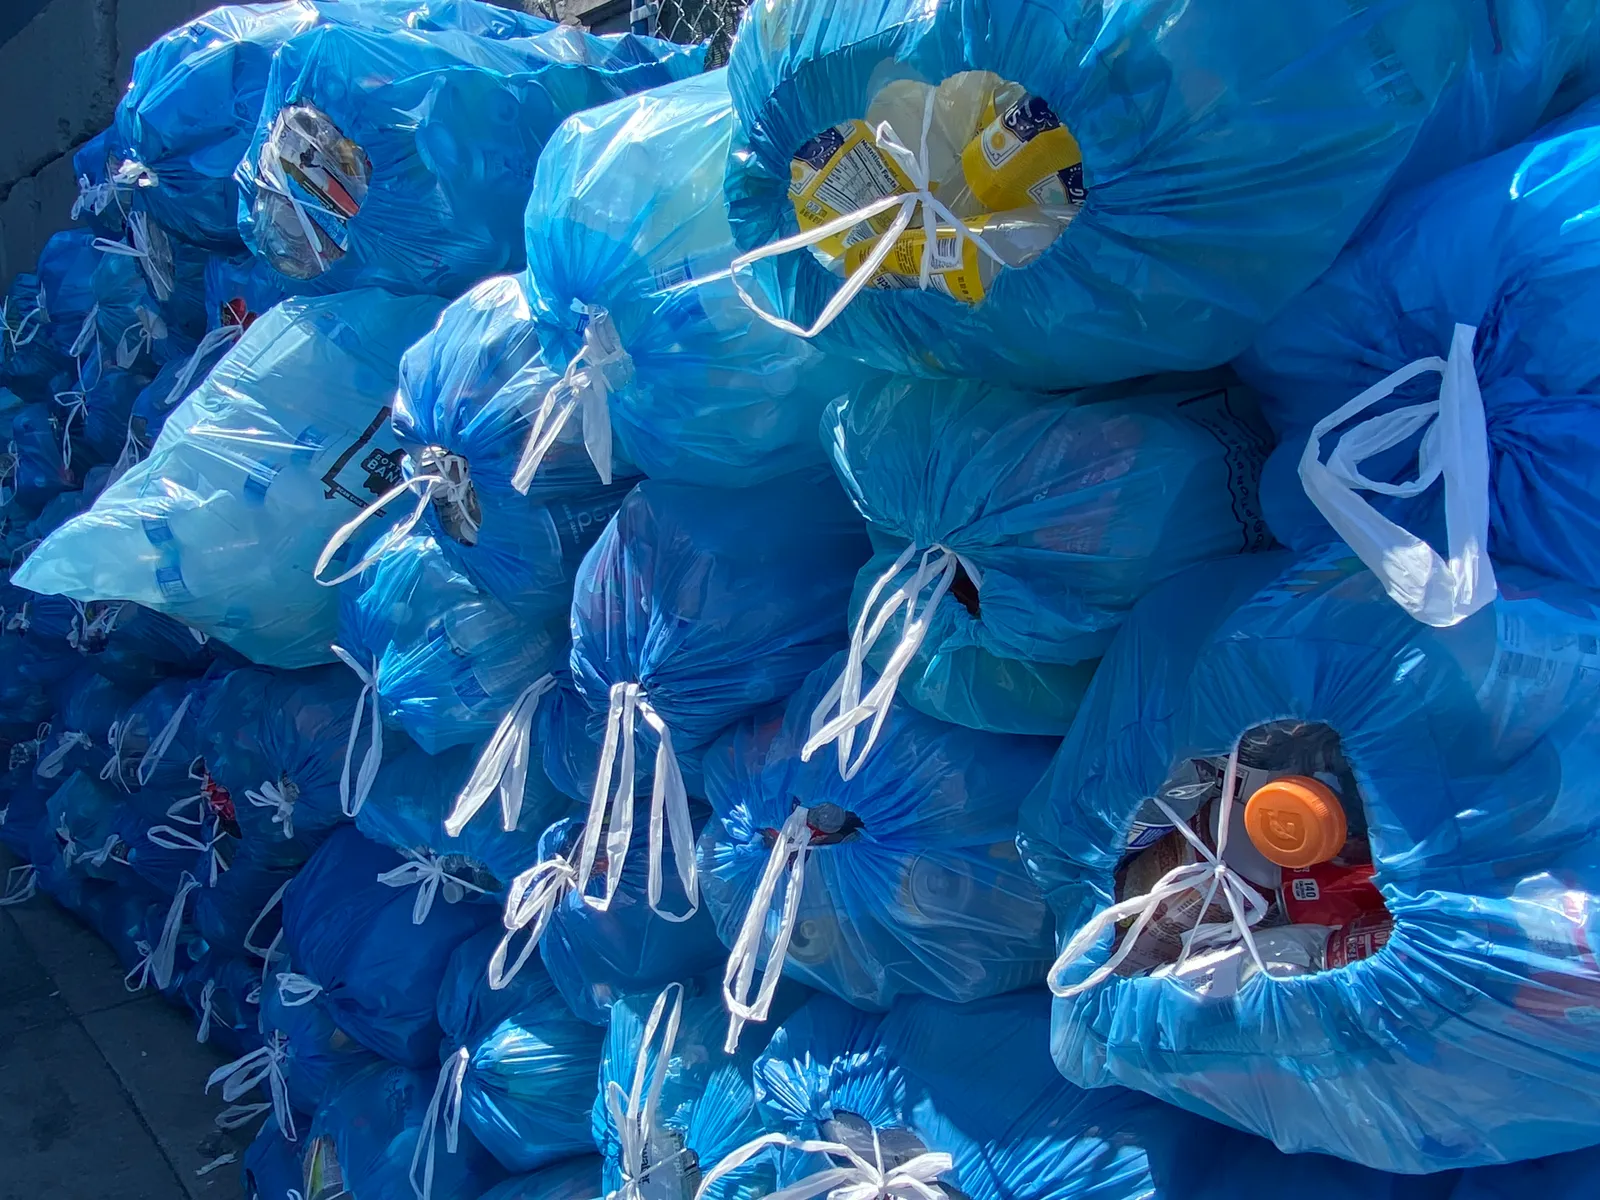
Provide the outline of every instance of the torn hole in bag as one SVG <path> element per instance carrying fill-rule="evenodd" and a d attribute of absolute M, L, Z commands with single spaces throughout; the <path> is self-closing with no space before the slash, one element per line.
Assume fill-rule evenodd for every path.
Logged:
<path fill-rule="evenodd" d="M 273 266 L 289 278 L 308 280 L 323 274 L 349 251 L 349 222 L 358 215 L 366 199 L 373 169 L 364 149 L 343 134 L 327 115 L 313 105 L 300 103 L 281 109 L 261 150 L 256 167 L 255 219 L 266 231 L 263 245 Z"/>

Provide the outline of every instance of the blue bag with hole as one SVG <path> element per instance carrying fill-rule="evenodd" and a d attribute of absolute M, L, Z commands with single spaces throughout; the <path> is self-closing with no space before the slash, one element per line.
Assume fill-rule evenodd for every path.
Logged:
<path fill-rule="evenodd" d="M 588 1114 L 596 1093 L 603 1032 L 573 1014 L 542 968 L 529 968 L 503 989 L 491 988 L 486 968 L 498 941 L 498 930 L 489 929 L 461 946 L 452 957 L 439 990 L 438 1014 L 445 1036 L 438 1049 L 442 1064 L 440 1087 L 454 1092 L 462 1126 L 509 1171 L 532 1171 L 571 1156 L 593 1151 Z M 436 1130 L 424 1130 L 424 1154 L 439 1164 L 455 1156 L 436 1140 Z"/>
<path fill-rule="evenodd" d="M 706 792 L 716 813 L 697 847 L 703 889 L 723 942 L 737 949 L 726 974 L 739 1002 L 764 1013 L 782 973 L 866 1008 L 884 1009 L 899 995 L 927 994 L 962 1002 L 1026 986 L 1041 978 L 1050 959 L 1052 922 L 1043 898 L 1024 870 L 1013 843 L 1019 805 L 1050 765 L 1057 739 L 981 732 L 939 722 L 896 700 L 888 706 L 879 743 L 847 781 L 832 753 L 801 759 L 813 711 L 842 667 L 842 654 L 815 670 L 780 710 L 770 710 L 726 733 L 705 757 Z M 764 877 L 783 872 L 767 885 L 766 903 L 754 905 Z M 751 970 L 758 965 L 765 972 L 759 990 L 751 991 Z M 735 1045 L 741 1020 L 729 1032 Z"/>
<path fill-rule="evenodd" d="M 1064 949 L 1050 977 L 1057 998 L 1052 1050 L 1061 1073 L 1081 1087 L 1120 1083 L 1268 1137 L 1285 1150 L 1329 1153 L 1389 1170 L 1418 1173 L 1533 1157 L 1600 1143 L 1596 1114 L 1577 1098 L 1592 1093 L 1600 1064 L 1596 1027 L 1594 762 L 1600 679 L 1600 605 L 1590 593 L 1507 566 L 1494 604 L 1449 628 L 1415 622 L 1348 549 L 1339 544 L 1299 560 L 1279 552 L 1204 565 L 1168 581 L 1143 600 L 1106 657 L 1052 770 L 1024 805 L 1018 841 L 1027 865 L 1054 909 Z M 1352 832 L 1364 827 L 1386 913 L 1337 931 L 1294 979 L 1258 972 L 1233 989 L 1211 988 L 1206 974 L 1156 970 L 1135 958 L 1119 971 L 1111 958 L 1116 901 L 1119 865 L 1161 813 L 1149 799 L 1184 796 L 1206 763 L 1225 762 L 1242 740 L 1325 738 L 1330 729 L 1351 774 L 1341 802 Z M 1224 916 L 1207 934 L 1241 943 L 1239 925 Z"/>
<path fill-rule="evenodd" d="M 721 487 L 747 487 L 820 461 L 815 425 L 824 403 L 869 374 L 849 360 L 831 360 L 806 342 L 760 321 L 740 300 L 727 270 L 736 252 L 721 189 L 734 122 L 724 70 L 615 102 L 561 128 L 541 157 L 526 213 L 529 302 L 550 366 L 564 376 L 540 429 L 580 427 L 602 470 L 626 461 L 653 478 Z"/>
<path fill-rule="evenodd" d="M 1221 372 L 1046 397 L 968 381 L 881 380 L 831 403 L 823 419 L 823 438 L 840 479 L 871 527 L 877 554 L 860 570 L 851 604 L 852 648 L 878 673 L 911 650 L 896 690 L 910 705 L 942 720 L 998 732 L 1064 735 L 1098 659 L 1127 610 L 1151 586 L 1190 563 L 1269 545 L 1257 498 L 1259 474 L 1271 443 L 1252 394 Z M 931 603 L 927 620 L 910 631 L 903 607 Z M 867 631 L 886 617 L 877 641 Z"/>
<path fill-rule="evenodd" d="M 1521 144 L 1393 199 L 1321 279 L 1263 331 L 1238 365 L 1270 398 L 1264 409 L 1283 438 L 1263 488 L 1275 534 L 1301 550 L 1389 521 L 1442 548 L 1470 534 L 1484 544 L 1494 563 L 1513 563 L 1590 588 L 1600 586 L 1600 526 L 1588 501 L 1600 484 L 1600 381 L 1593 368 L 1593 314 L 1600 311 L 1600 236 L 1591 237 L 1588 199 L 1599 176 L 1600 102 L 1592 101 Z M 1371 550 L 1351 540 L 1377 570 L 1383 547 L 1404 537 L 1390 529 Z M 1355 399 L 1408 366 L 1410 377 L 1358 406 Z M 1319 446 L 1313 462 L 1300 464 L 1313 433 Z M 1447 496 L 1472 508 L 1447 517 Z M 1441 405 L 1436 425 L 1418 405 Z M 1386 490 L 1369 495 L 1362 478 Z"/>
<path fill-rule="evenodd" d="M 261 315 L 285 298 L 271 269 L 254 256 L 246 254 L 234 256 L 214 254 L 208 258 L 205 275 L 205 294 L 207 329 L 211 331 L 236 325 L 245 330 Z"/>
<path fill-rule="evenodd" d="M 304 1154 L 305 1194 L 311 1196 L 336 1195 L 342 1190 L 352 1196 L 393 1197 L 411 1196 L 410 1165 L 434 1092 L 432 1074 L 390 1062 L 369 1067 L 352 1078 L 319 1111 L 311 1124 Z M 505 1173 L 467 1130 L 455 1154 L 440 1155 L 431 1190 L 431 1200 L 474 1200 L 504 1177 Z"/>
<path fill-rule="evenodd" d="M 600 1094 L 593 1105 L 593 1136 L 604 1160 L 604 1188 L 597 1194 L 612 1195 L 623 1189 L 686 1200 L 696 1195 L 699 1179 L 728 1154 L 765 1131 L 750 1078 L 756 1047 L 734 1056 L 720 1052 L 727 1020 L 720 993 L 709 981 L 691 981 L 660 993 L 640 993 L 620 998 L 613 1005 L 600 1070 Z M 738 1200 L 775 1191 L 771 1162 L 760 1161 L 730 1173 L 705 1193 L 705 1200 Z"/>
<path fill-rule="evenodd" d="M 572 113 L 700 71 L 706 50 L 626 35 L 599 37 L 560 25 L 524 37 L 493 39 L 454 29 L 421 31 L 327 23 L 289 39 L 274 56 L 255 133 L 235 176 L 240 192 L 238 226 L 249 248 L 279 273 L 286 291 L 327 292 L 362 287 L 453 296 L 486 276 L 523 267 L 521 219 L 539 153 L 559 123 Z"/>
<path fill-rule="evenodd" d="M 336 1022 L 355 1039 L 392 1060 L 420 1067 L 436 1061 L 440 1032 L 434 1004 L 450 953 L 463 941 L 494 922 L 494 910 L 484 904 L 450 903 L 446 894 L 423 910 L 412 872 L 396 872 L 408 862 L 391 849 L 375 844 L 349 826 L 336 830 L 298 874 L 283 896 L 283 941 L 296 972 L 308 978 L 326 1000 Z"/>
<path fill-rule="evenodd" d="M 404 355 L 393 423 L 404 451 L 406 476 L 419 495 L 417 512 L 441 550 L 480 588 L 529 622 L 566 616 L 577 566 L 633 484 L 633 468 L 618 468 L 617 478 L 602 483 L 574 427 L 551 445 L 531 485 L 514 482 L 541 398 L 556 380 L 543 364 L 537 328 L 531 321 L 522 278 L 488 279 L 445 309 L 437 326 Z"/>
<path fill-rule="evenodd" d="M 726 184 L 733 233 L 743 251 L 766 249 L 806 228 L 811 238 L 883 237 L 894 256 L 880 276 L 867 256 L 830 241 L 829 250 L 872 280 L 816 338 L 819 346 L 895 372 L 972 377 L 1028 387 L 1068 387 L 1216 365 L 1236 355 L 1277 311 L 1325 270 L 1387 192 L 1491 153 L 1528 134 L 1566 77 L 1583 65 L 1600 35 L 1592 0 L 1519 0 L 1465 6 L 1450 0 L 1404 0 L 1375 9 L 1329 1 L 1289 7 L 1265 0 L 1216 7 L 1164 0 L 1079 9 L 1012 0 L 898 0 L 841 12 L 827 0 L 787 0 L 752 10 L 731 52 L 728 82 L 739 124 Z M 756 263 L 746 288 L 775 316 L 812 327 L 845 281 L 803 246 Z M 917 169 L 1006 265 L 997 265 L 942 214 L 911 213 Z M 912 221 L 908 238 L 889 241 L 888 224 L 899 212 Z M 898 154 L 875 146 L 878 122 L 889 123 Z M 923 254 L 925 216 L 940 236 Z"/>
<path fill-rule="evenodd" d="M 565 666 L 570 639 L 564 619 L 552 618 L 532 629 L 492 596 L 479 590 L 430 536 L 406 536 L 355 578 L 341 585 L 338 644 L 372 682 L 383 724 L 402 731 L 430 754 L 488 739 L 524 689 Z"/>
<path fill-rule="evenodd" d="M 1059 1076 L 1048 1062 L 1049 1008 L 1036 990 L 957 1006 L 925 998 L 905 1001 L 882 1018 L 854 1010 L 829 997 L 816 997 L 783 1023 L 754 1067 L 754 1085 L 768 1129 L 780 1137 L 830 1143 L 827 1152 L 805 1152 L 785 1143 L 748 1161 L 777 1170 L 779 1186 L 791 1186 L 829 1169 L 840 1183 L 865 1182 L 852 1158 L 924 1181 L 936 1191 L 984 1200 L 1023 1196 L 1067 1200 L 1210 1200 L 1279 1189 L 1324 1200 L 1446 1200 L 1455 1176 L 1427 1179 L 1396 1176 L 1319 1155 L 1286 1155 L 1259 1139 L 1190 1115 L 1123 1088 L 1080 1089 Z M 719 1164 L 702 1161 L 701 1179 L 710 1177 Z M 712 1182 L 712 1187 L 738 1177 L 730 1173 Z"/>
<path fill-rule="evenodd" d="M 434 300 L 361 291 L 281 304 L 257 320 L 199 388 L 170 415 L 150 454 L 105 490 L 89 513 L 66 523 L 39 547 L 15 576 L 18 585 L 86 600 L 129 599 L 179 619 L 265 665 L 288 668 L 332 661 L 338 596 L 312 579 L 313 568 L 332 531 L 387 492 L 397 479 L 399 453 L 387 431 L 388 405 L 401 352 L 432 322 L 441 305 Z"/>
<path fill-rule="evenodd" d="M 634 489 L 587 556 L 574 584 L 570 683 L 541 720 L 545 760 L 551 779 L 575 798 L 594 801 L 593 817 L 614 787 L 610 771 L 600 771 L 604 745 L 616 745 L 636 763 L 635 780 L 617 780 L 615 790 L 666 788 L 669 808 L 674 790 L 702 796 L 698 758 L 722 729 L 786 696 L 845 643 L 845 606 L 852 578 L 871 551 L 860 518 L 827 472 L 813 468 L 748 488 L 729 490 L 645 480 Z"/>

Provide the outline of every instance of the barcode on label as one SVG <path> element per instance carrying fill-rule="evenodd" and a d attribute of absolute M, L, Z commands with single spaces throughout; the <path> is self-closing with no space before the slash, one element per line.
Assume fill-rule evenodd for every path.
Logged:
<path fill-rule="evenodd" d="M 936 269 L 951 269 L 959 266 L 961 262 L 960 243 L 958 236 L 954 234 L 946 235 L 941 234 L 936 236 L 932 266 Z"/>
<path fill-rule="evenodd" d="M 1497 669 L 1499 674 L 1503 678 L 1537 682 L 1542 684 L 1552 681 L 1555 675 L 1557 664 L 1551 660 L 1533 655 L 1510 651 L 1502 651 Z"/>

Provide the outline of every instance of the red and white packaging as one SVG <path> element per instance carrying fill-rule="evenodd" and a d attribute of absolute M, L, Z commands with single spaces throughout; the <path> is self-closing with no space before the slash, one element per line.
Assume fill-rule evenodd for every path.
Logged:
<path fill-rule="evenodd" d="M 1336 860 L 1314 865 L 1308 868 L 1284 868 L 1281 894 L 1282 910 L 1290 923 L 1339 927 L 1366 915 L 1383 912 L 1385 908 L 1382 896 L 1374 882 L 1374 869 L 1371 863 L 1346 865 Z"/>
<path fill-rule="evenodd" d="M 1386 946 L 1393 929 L 1393 919 L 1385 912 L 1364 915 L 1336 930 L 1328 939 L 1324 957 L 1326 970 L 1343 967 L 1376 955 Z"/>

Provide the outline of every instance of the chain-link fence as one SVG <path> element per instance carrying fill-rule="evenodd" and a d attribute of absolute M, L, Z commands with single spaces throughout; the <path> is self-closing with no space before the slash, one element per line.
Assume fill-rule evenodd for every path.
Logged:
<path fill-rule="evenodd" d="M 708 67 L 724 65 L 740 17 L 749 0 L 622 0 L 622 4 L 609 0 L 495 0 L 506 7 L 519 8 L 554 20 L 571 19 L 604 32 L 630 28 L 634 32 L 682 43 L 710 42 Z"/>

